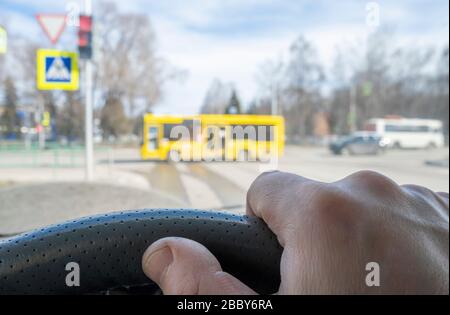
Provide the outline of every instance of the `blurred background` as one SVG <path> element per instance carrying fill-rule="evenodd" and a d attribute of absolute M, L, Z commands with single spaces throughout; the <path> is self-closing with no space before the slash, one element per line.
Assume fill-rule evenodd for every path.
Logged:
<path fill-rule="evenodd" d="M 36 84 L 36 53 L 41 47 L 76 52 L 80 50 L 80 17 L 85 11 L 86 1 L 51 1 L 1 0 L 0 6 L 0 235 L 8 235 L 66 219 L 107 211 L 151 207 L 184 207 L 242 212 L 245 208 L 245 194 L 250 184 L 267 167 L 261 162 L 160 162 L 143 160 L 141 146 L 148 141 L 143 135 L 143 117 L 149 113 L 164 115 L 228 114 L 249 115 L 281 115 L 285 122 L 285 149 L 275 168 L 327 182 L 337 180 L 357 170 L 372 169 L 391 177 L 400 184 L 413 183 L 448 192 L 449 76 L 449 2 L 444 0 L 382 1 L 308 1 L 238 0 L 92 1 L 91 59 L 80 59 L 80 85 L 78 90 L 39 90 Z M 93 64 L 92 98 L 93 112 L 93 180 L 85 181 L 85 62 Z M 60 14 L 65 16 L 65 24 L 57 43 L 51 42 L 36 18 L 37 14 Z"/>

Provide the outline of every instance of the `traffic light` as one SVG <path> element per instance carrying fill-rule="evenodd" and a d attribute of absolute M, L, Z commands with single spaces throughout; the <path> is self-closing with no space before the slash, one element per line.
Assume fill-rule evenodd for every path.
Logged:
<path fill-rule="evenodd" d="M 80 15 L 79 18 L 78 44 L 78 46 L 80 59 L 91 59 L 92 55 L 92 16 L 84 15 Z"/>

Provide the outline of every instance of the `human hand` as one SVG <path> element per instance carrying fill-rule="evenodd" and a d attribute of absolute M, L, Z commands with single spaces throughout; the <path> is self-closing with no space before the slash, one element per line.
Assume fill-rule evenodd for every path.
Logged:
<path fill-rule="evenodd" d="M 283 250 L 280 268 L 281 282 L 278 294 L 406 294 L 410 293 L 441 294 L 449 292 L 448 262 L 449 240 L 449 199 L 447 193 L 435 193 L 423 187 L 411 185 L 400 186 L 385 176 L 369 171 L 360 171 L 336 182 L 327 184 L 311 180 L 292 174 L 280 172 L 265 173 L 258 177 L 249 189 L 247 197 L 247 214 L 261 217 L 277 236 Z M 231 275 L 222 271 L 219 262 L 203 245 L 188 239 L 168 237 L 157 241 L 148 248 L 142 259 L 144 273 L 159 285 L 165 294 L 255 294 L 253 290 Z M 366 282 L 368 271 L 366 267 L 371 261 L 379 265 L 379 286 L 368 286 Z"/>

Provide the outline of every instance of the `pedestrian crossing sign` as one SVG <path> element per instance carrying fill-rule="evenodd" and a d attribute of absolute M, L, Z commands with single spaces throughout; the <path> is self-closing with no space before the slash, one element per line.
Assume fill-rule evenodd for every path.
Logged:
<path fill-rule="evenodd" d="M 39 49 L 37 52 L 37 88 L 40 90 L 78 90 L 79 86 L 79 78 L 77 53 L 50 49 Z"/>

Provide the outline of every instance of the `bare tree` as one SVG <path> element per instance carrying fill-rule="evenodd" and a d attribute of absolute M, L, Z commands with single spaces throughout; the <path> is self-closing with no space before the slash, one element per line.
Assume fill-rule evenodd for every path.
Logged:
<path fill-rule="evenodd" d="M 270 98 L 265 97 L 261 97 L 252 101 L 249 106 L 246 112 L 247 114 L 260 115 L 270 115 L 271 113 L 271 105 L 272 99 Z"/>
<path fill-rule="evenodd" d="M 302 35 L 290 46 L 290 58 L 286 72 L 287 78 L 287 84 L 285 93 L 287 98 L 287 108 L 283 110 L 286 114 L 287 128 L 287 134 L 293 137 L 298 136 L 312 135 L 313 130 L 313 118 L 315 113 L 322 109 L 321 87 L 325 79 L 324 71 L 317 57 L 317 53 L 315 47 L 307 40 Z"/>
<path fill-rule="evenodd" d="M 200 112 L 204 114 L 224 114 L 229 103 L 234 88 L 231 83 L 224 83 L 217 79 L 215 79 L 211 84 L 206 93 L 203 103 L 201 107 Z"/>
<path fill-rule="evenodd" d="M 95 61 L 97 72 L 95 83 L 96 87 L 104 97 L 103 105 L 114 104 L 116 110 L 104 110 L 102 117 L 111 121 L 122 120 L 122 117 L 106 118 L 105 113 L 112 115 L 124 113 L 130 117 L 138 116 L 145 112 L 149 112 L 161 98 L 163 84 L 168 80 L 177 78 L 182 74 L 179 70 L 173 68 L 164 60 L 156 55 L 156 38 L 150 21 L 147 15 L 126 13 L 119 12 L 115 4 L 108 2 L 102 2 L 99 9 L 102 13 L 96 21 L 95 38 L 96 45 L 95 56 Z M 108 133 L 116 134 L 133 130 L 133 125 L 126 128 L 119 125 L 115 131 L 108 129 Z M 117 106 L 124 106 L 125 110 L 118 110 Z M 129 124 L 133 124 L 134 119 L 127 119 Z M 102 125 L 109 125 L 105 121 Z"/>
<path fill-rule="evenodd" d="M 100 9 L 102 13 L 96 23 L 96 49 L 97 83 L 97 87 L 101 89 L 104 95 L 109 95 L 113 92 L 121 97 L 123 102 L 128 104 L 130 113 L 134 115 L 135 107 L 135 101 L 140 98 L 145 102 L 145 110 L 149 110 L 154 106 L 161 96 L 161 87 L 165 77 L 164 62 L 156 56 L 156 44 L 155 35 L 149 19 L 146 15 L 125 13 L 120 13 L 114 3 L 102 2 Z"/>
<path fill-rule="evenodd" d="M 132 126 L 129 122 L 129 118 L 125 114 L 120 94 L 117 94 L 111 91 L 111 95 L 107 95 L 105 98 L 105 103 L 101 111 L 101 127 L 103 131 L 104 136 L 108 139 L 115 139 L 123 135 L 131 132 Z"/>
<path fill-rule="evenodd" d="M 333 88 L 329 102 L 330 121 L 334 133 L 345 133 L 349 131 L 349 104 L 353 101 L 356 105 L 356 118 L 357 127 L 361 128 L 367 119 L 389 115 L 398 115 L 406 117 L 435 118 L 448 121 L 448 103 L 445 99 L 445 83 L 438 89 L 440 82 L 445 82 L 446 73 L 448 79 L 448 53 L 446 65 L 444 56 L 441 66 L 436 67 L 441 70 L 441 74 L 435 69 L 436 51 L 433 47 L 419 47 L 404 45 L 398 45 L 393 35 L 384 30 L 380 30 L 368 37 L 362 54 L 355 54 L 353 48 L 355 44 L 342 47 L 340 53 L 336 55 L 335 65 L 332 70 Z M 351 101 L 352 91 L 354 99 Z M 441 55 L 445 56 L 445 50 Z M 347 58 L 352 55 L 352 59 Z"/>
<path fill-rule="evenodd" d="M 256 79 L 260 90 L 260 98 L 264 99 L 270 102 L 269 112 L 270 114 L 275 107 L 276 114 L 282 114 L 283 110 L 283 91 L 286 87 L 285 66 L 281 59 L 277 60 L 269 60 L 265 62 L 260 66 L 256 75 Z M 252 106 L 256 106 L 255 102 Z"/>
<path fill-rule="evenodd" d="M 317 57 L 317 53 L 314 46 L 307 40 L 303 36 L 299 36 L 290 47 L 289 59 L 285 63 L 280 60 L 276 60 L 268 61 L 261 65 L 256 75 L 256 79 L 260 89 L 260 93 L 250 106 L 249 113 L 271 113 L 273 103 L 276 102 L 277 106 L 277 113 L 283 114 L 286 120 L 286 133 L 291 140 L 305 136 L 314 134 L 314 123 L 317 112 L 324 110 L 324 102 L 321 93 L 321 89 L 325 78 L 324 71 Z"/>

